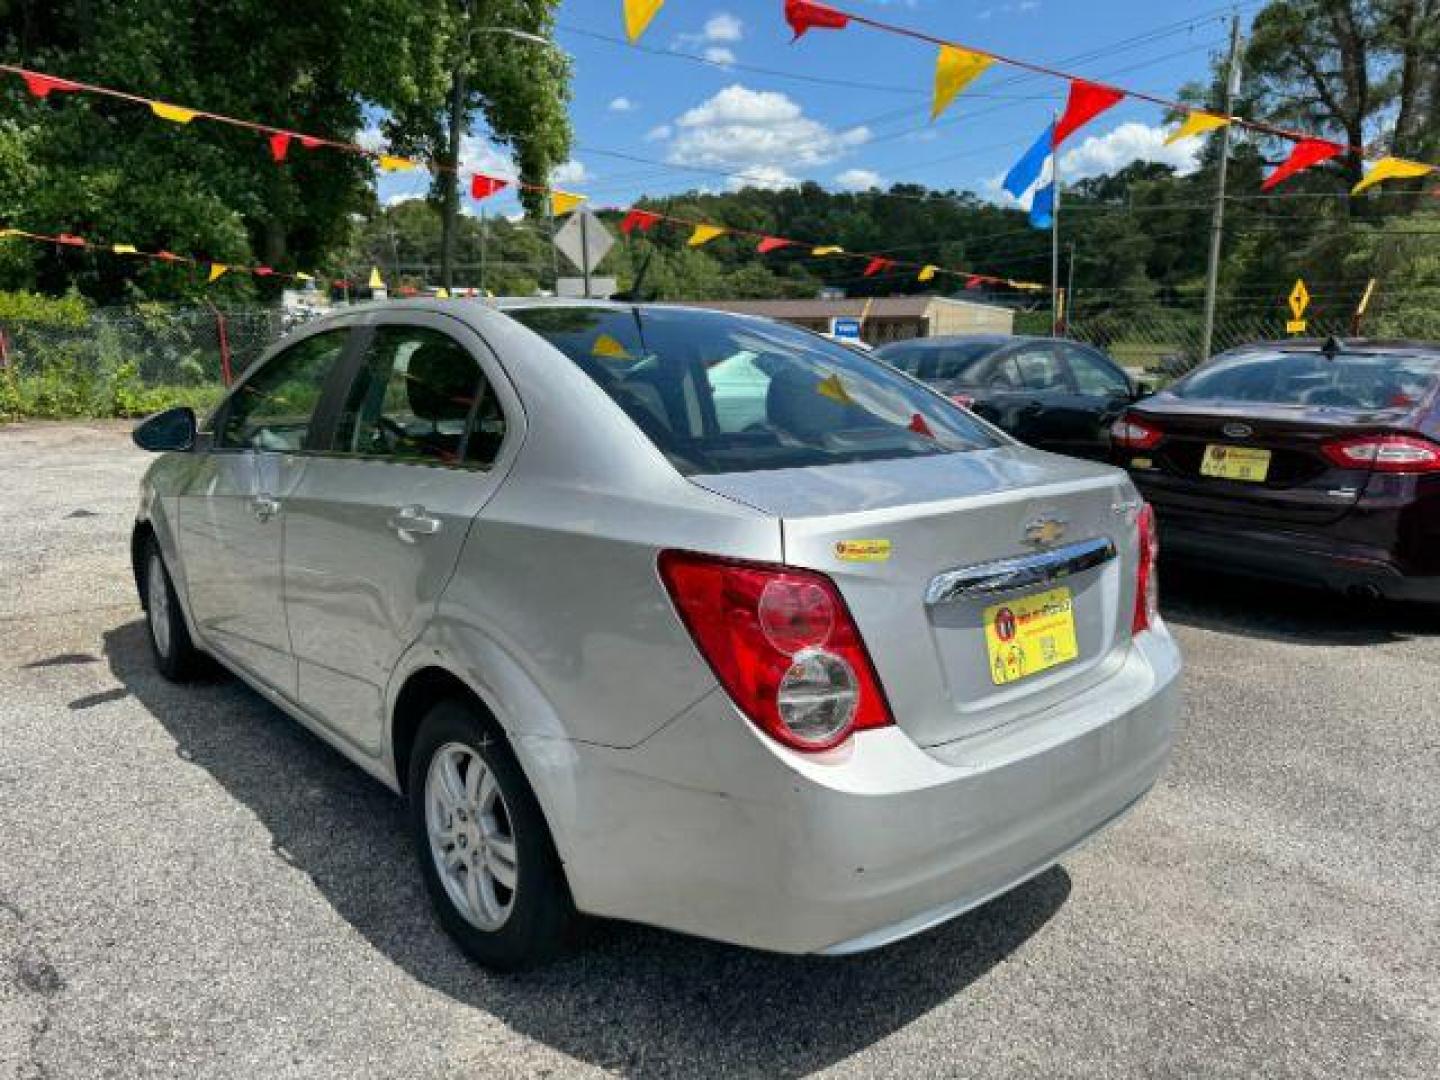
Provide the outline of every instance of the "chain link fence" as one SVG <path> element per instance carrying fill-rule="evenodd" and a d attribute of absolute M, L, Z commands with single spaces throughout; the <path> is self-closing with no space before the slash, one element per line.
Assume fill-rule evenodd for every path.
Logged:
<path fill-rule="evenodd" d="M 137 307 L 97 310 L 78 326 L 8 321 L 0 324 L 0 418 L 23 416 L 49 418 L 140 415 L 171 404 L 188 404 L 203 410 L 218 400 L 226 383 L 240 376 L 273 342 L 314 314 L 257 307 L 230 309 L 145 305 Z"/>
<path fill-rule="evenodd" d="M 137 416 L 174 404 L 189 404 L 201 411 L 217 402 L 228 380 L 239 377 L 274 341 L 320 312 L 272 307 L 218 308 L 145 305 L 96 311 L 75 326 L 0 320 L 0 420 L 24 416 L 41 418 Z M 1077 306 L 1066 334 L 1104 349 L 1124 365 L 1162 383 L 1182 374 L 1201 360 L 1203 309 L 1198 303 L 1179 306 Z M 1287 338 L 1285 312 L 1222 311 L 1217 316 L 1211 352 L 1216 353 L 1250 342 Z M 1316 310 L 1307 321 L 1306 337 L 1347 336 L 1354 332 L 1353 316 L 1330 316 Z M 1049 310 L 1034 310 L 1016 318 L 1016 333 L 1049 334 Z M 1371 323 L 1387 336 L 1424 335 L 1424 330 L 1373 312 Z"/>

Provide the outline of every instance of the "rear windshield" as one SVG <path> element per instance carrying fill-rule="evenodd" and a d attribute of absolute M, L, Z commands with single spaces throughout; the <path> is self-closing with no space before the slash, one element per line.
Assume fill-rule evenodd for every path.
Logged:
<path fill-rule="evenodd" d="M 964 380 L 982 360 L 993 353 L 999 346 L 995 343 L 973 342 L 942 346 L 891 346 L 881 350 L 880 355 L 886 362 L 915 377 L 925 381 Z"/>
<path fill-rule="evenodd" d="M 793 327 L 721 313 L 659 308 L 553 308 L 516 309 L 508 314 L 561 350 L 616 402 L 681 472 L 687 475 L 762 470 L 938 455 L 991 447 L 999 442 L 962 410 L 869 357 Z"/>
<path fill-rule="evenodd" d="M 1409 409 L 1421 403 L 1435 390 L 1440 374 L 1440 356 L 1369 354 L 1338 354 L 1333 360 L 1317 352 L 1285 352 L 1247 353 L 1219 357 L 1173 387 L 1172 392 L 1183 399 L 1244 402 L 1360 410 Z"/>

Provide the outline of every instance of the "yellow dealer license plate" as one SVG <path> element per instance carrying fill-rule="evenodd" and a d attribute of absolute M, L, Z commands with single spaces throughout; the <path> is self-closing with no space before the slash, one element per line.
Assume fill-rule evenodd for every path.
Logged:
<path fill-rule="evenodd" d="M 1202 461 L 1200 471 L 1204 476 L 1251 482 L 1262 482 L 1266 480 L 1271 460 L 1271 451 L 1262 449 L 1217 445 L 1207 445 Z"/>
<path fill-rule="evenodd" d="M 1078 652 L 1071 590 L 1062 587 L 988 607 L 983 615 L 992 681 L 997 685 L 1008 684 L 1075 659 Z"/>

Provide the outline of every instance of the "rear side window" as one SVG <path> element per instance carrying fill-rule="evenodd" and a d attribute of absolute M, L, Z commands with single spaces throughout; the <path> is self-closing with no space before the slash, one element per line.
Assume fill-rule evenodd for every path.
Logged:
<path fill-rule="evenodd" d="M 1435 392 L 1440 375 L 1440 356 L 1368 354 L 1338 354 L 1333 360 L 1317 352 L 1275 352 L 1242 353 L 1217 358 L 1171 388 L 1173 394 L 1184 399 L 1243 402 L 1362 410 L 1414 408 Z"/>
<path fill-rule="evenodd" d="M 392 459 L 403 462 L 490 467 L 506 432 L 504 417 L 475 357 L 449 335 L 423 327 L 392 325 L 375 329 L 336 426 L 331 452 Z"/>
<path fill-rule="evenodd" d="M 1087 349 L 1073 345 L 1065 347 L 1065 354 L 1069 364 L 1071 374 L 1081 394 L 1104 396 L 1128 395 L 1131 389 L 1127 377 L 1103 357 Z"/>
<path fill-rule="evenodd" d="M 900 348 L 883 350 L 880 355 L 886 362 L 913 376 L 926 381 L 936 380 L 972 382 L 981 362 L 998 347 L 991 343 L 976 342 L 952 345 Z"/>
<path fill-rule="evenodd" d="M 304 447 L 315 411 L 331 372 L 342 355 L 350 330 L 338 329 L 313 335 L 279 352 L 240 386 L 225 407 L 216 441 L 217 447 L 256 449 L 295 453 Z"/>
<path fill-rule="evenodd" d="M 793 327 L 719 313 L 657 308 L 634 309 L 560 307 L 511 310 L 511 316 L 555 345 L 604 390 L 683 474 L 749 471 L 944 454 L 996 446 L 996 440 L 962 410 L 895 373 L 889 366 Z"/>

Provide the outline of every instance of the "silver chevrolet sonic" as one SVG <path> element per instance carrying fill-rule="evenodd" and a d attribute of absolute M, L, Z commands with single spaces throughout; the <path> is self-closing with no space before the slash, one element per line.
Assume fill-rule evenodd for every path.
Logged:
<path fill-rule="evenodd" d="M 421 872 L 444 926 L 473 958 L 499 969 L 521 968 L 553 956 L 583 913 L 631 920 L 784 953 L 854 954 L 926 930 L 1036 875 L 1135 805 L 1161 774 L 1176 731 L 1180 657 L 1156 610 L 1156 533 L 1150 511 L 1121 471 L 1028 449 L 885 364 L 819 336 L 770 321 L 673 306 L 519 300 L 384 303 L 327 317 L 284 339 L 252 368 L 204 424 L 183 408 L 155 415 L 136 428 L 137 444 L 162 453 L 145 475 L 131 549 L 158 669 L 178 681 L 211 657 L 407 800 Z"/>

